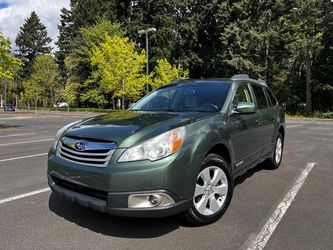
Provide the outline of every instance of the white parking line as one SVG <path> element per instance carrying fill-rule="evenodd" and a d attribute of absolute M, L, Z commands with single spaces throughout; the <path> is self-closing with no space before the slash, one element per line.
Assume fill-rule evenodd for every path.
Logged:
<path fill-rule="evenodd" d="M 2 136 L 0 136 L 0 138 L 15 137 L 29 135 L 34 135 L 37 133 L 22 133 L 20 134 L 13 134 Z"/>
<path fill-rule="evenodd" d="M 4 159 L 0 159 L 0 162 L 3 162 L 15 160 L 22 159 L 35 157 L 47 155 L 49 153 L 40 153 L 42 154 L 37 154 L 25 156 L 16 157 L 12 158 Z"/>
<path fill-rule="evenodd" d="M 251 241 L 247 249 L 248 250 L 263 249 L 266 245 L 271 236 L 274 232 L 290 205 L 293 201 L 298 192 L 302 186 L 308 175 L 316 163 L 307 163 L 306 167 L 298 177 L 293 186 L 289 190 L 275 210 L 269 219 L 262 228 L 258 235 Z"/>
<path fill-rule="evenodd" d="M 29 116 L 21 116 L 23 117 L 17 116 L 19 117 L 2 117 L 1 120 L 19 120 L 26 119 L 30 119 L 33 117 Z"/>
<path fill-rule="evenodd" d="M 2 204 L 12 201 L 19 199 L 20 199 L 31 196 L 45 192 L 50 191 L 50 188 L 45 188 L 43 189 L 37 190 L 27 193 L 15 196 L 14 196 L 0 200 L 0 204 Z"/>
<path fill-rule="evenodd" d="M 288 125 L 285 127 L 290 128 L 303 126 L 303 124 L 298 124 L 296 125 Z"/>
<path fill-rule="evenodd" d="M 22 144 L 32 143 L 39 142 L 52 141 L 55 139 L 53 138 L 50 138 L 46 139 L 42 139 L 38 140 L 26 141 L 18 142 L 10 143 L 0 144 L 0 147 L 3 146 L 17 145 Z"/>

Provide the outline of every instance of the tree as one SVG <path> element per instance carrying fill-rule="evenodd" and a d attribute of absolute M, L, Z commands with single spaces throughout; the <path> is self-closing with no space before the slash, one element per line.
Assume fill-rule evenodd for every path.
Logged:
<path fill-rule="evenodd" d="M 21 60 L 12 56 L 10 51 L 11 49 L 10 42 L 9 38 L 5 39 L 0 31 L 0 80 L 3 84 L 4 88 L 4 103 L 8 102 L 7 101 L 7 85 L 8 81 L 13 81 L 23 64 Z"/>
<path fill-rule="evenodd" d="M 66 59 L 66 63 L 69 77 L 74 77 L 78 83 L 82 84 L 90 77 L 92 68 L 91 67 L 91 59 L 93 51 L 94 46 L 96 46 L 100 43 L 104 41 L 106 34 L 111 36 L 116 35 L 122 36 L 123 32 L 120 24 L 113 24 L 109 21 L 102 19 L 97 24 L 80 29 L 79 36 L 73 41 L 71 54 Z"/>
<path fill-rule="evenodd" d="M 28 101 L 27 102 L 30 109 L 30 103 L 33 102 L 35 106 L 36 114 L 37 115 L 38 100 L 39 101 L 41 100 L 43 96 L 44 90 L 42 86 L 38 85 L 38 82 L 36 82 L 32 80 L 27 80 L 23 82 L 23 87 L 24 91 L 25 92 L 21 93 L 21 96 L 24 101 Z"/>
<path fill-rule="evenodd" d="M 24 92 L 23 97 L 29 101 L 34 100 L 37 108 L 38 101 L 44 100 L 43 101 L 44 106 L 51 106 L 54 104 L 60 88 L 58 80 L 59 75 L 58 71 L 57 66 L 54 59 L 51 55 L 41 55 L 36 58 L 32 68 L 32 73 L 28 80 L 23 83 Z"/>
<path fill-rule="evenodd" d="M 76 53 L 80 46 L 84 46 L 84 42 L 80 31 L 85 28 L 89 29 L 91 27 L 103 23 L 105 31 L 110 29 L 106 26 L 108 25 L 112 26 L 110 21 L 116 22 L 115 12 L 117 11 L 116 5 L 118 4 L 113 0 L 103 1 L 105 0 L 88 0 L 84 1 L 78 0 L 70 0 L 70 9 L 62 8 L 60 16 L 60 25 L 58 25 L 59 33 L 57 44 L 59 49 L 55 54 L 57 62 L 62 78 L 62 82 L 65 83 L 68 76 L 67 75 L 65 63 L 65 58 L 69 56 L 79 57 L 81 56 Z M 88 74 L 83 74 L 84 81 L 89 75 L 90 71 L 88 65 L 76 65 L 79 66 L 83 66 L 79 73 L 83 73 L 88 70 Z M 74 53 L 70 52 L 74 51 Z"/>
<path fill-rule="evenodd" d="M 184 70 L 182 66 L 179 63 L 176 67 L 176 65 L 172 65 L 165 59 L 159 59 L 153 73 L 154 78 L 151 84 L 152 88 L 155 89 L 162 86 L 170 83 L 175 80 L 188 78 L 189 73 L 188 70 Z"/>
<path fill-rule="evenodd" d="M 130 100 L 137 99 L 142 94 L 145 85 L 149 80 L 149 76 L 144 75 L 143 71 L 146 61 L 145 51 L 139 52 L 135 51 L 135 44 L 125 37 L 114 36 L 112 37 L 107 35 L 104 42 L 95 48 L 94 52 L 91 59 L 92 65 L 96 67 L 92 75 L 93 79 L 99 79 L 101 89 L 102 89 L 107 93 L 113 93 L 114 98 L 121 98 L 121 106 L 123 110 L 125 106 L 125 98 Z"/>
<path fill-rule="evenodd" d="M 0 79 L 2 79 L 13 80 L 17 72 L 20 68 L 22 65 L 22 61 L 19 59 L 11 55 L 11 49 L 10 42 L 9 38 L 5 39 L 0 31 Z"/>
<path fill-rule="evenodd" d="M 306 109 L 308 113 L 312 113 L 312 68 L 313 62 L 317 54 L 320 50 L 322 41 L 324 16 L 323 13 L 323 1 L 307 0 L 299 0 L 294 2 L 294 5 L 292 6 L 290 11 L 284 20 L 285 29 L 287 33 L 288 43 L 287 47 L 290 52 L 290 58 L 293 62 L 292 69 L 296 69 L 300 75 L 305 70 L 306 86 Z"/>
<path fill-rule="evenodd" d="M 50 53 L 52 49 L 48 44 L 52 41 L 50 37 L 47 36 L 47 31 L 45 26 L 41 23 L 39 18 L 35 11 L 33 11 L 30 16 L 25 21 L 19 32 L 15 41 L 19 51 L 19 55 L 26 61 L 25 72 L 28 74 L 34 61 L 37 56 L 42 54 L 46 54 Z"/>
<path fill-rule="evenodd" d="M 72 80 L 74 79 L 68 79 L 68 80 L 63 91 L 62 91 L 61 95 L 68 104 L 68 112 L 71 105 L 72 106 L 73 106 L 77 100 L 78 96 L 79 89 L 80 85 L 74 81 Z"/>
<path fill-rule="evenodd" d="M 104 19 L 108 20 L 112 22 L 116 22 L 118 21 L 116 17 L 117 5 L 116 0 L 83 0 L 85 1 L 79 0 L 71 0 L 71 8 L 73 24 L 77 32 L 77 36 L 80 29 L 85 27 L 92 26 L 98 23 L 100 19 Z"/>
<path fill-rule="evenodd" d="M 324 7 L 323 12 L 324 10 L 323 17 L 324 17 L 322 43 L 322 49 L 318 52 L 313 64 L 313 81 L 315 86 L 313 86 L 313 106 L 314 110 L 327 111 L 333 111 L 333 66 L 332 68 L 333 62 L 333 2 L 326 2 L 323 7 Z"/>
<path fill-rule="evenodd" d="M 200 1 L 192 0 L 179 2 L 176 13 L 175 14 L 178 26 L 178 30 L 176 34 L 176 45 L 174 57 L 176 58 L 175 62 L 179 63 L 188 69 L 192 78 L 211 77 L 219 77 L 222 73 L 218 63 L 218 56 L 221 51 L 221 45 L 219 38 L 220 33 L 218 23 L 219 19 L 218 15 L 218 8 L 220 1 L 216 0 L 208 1 Z"/>
<path fill-rule="evenodd" d="M 94 104 L 103 105 L 107 103 L 104 96 L 105 92 L 93 90 L 99 87 L 98 79 L 91 77 L 92 73 L 92 67 L 91 60 L 96 46 L 105 41 L 106 35 L 112 36 L 116 35 L 121 36 L 125 33 L 121 30 L 121 25 L 117 23 L 113 24 L 109 21 L 102 19 L 95 25 L 80 29 L 80 33 L 74 41 L 72 45 L 72 52 L 65 60 L 67 76 L 80 85 L 80 90 L 84 93 L 80 99 L 81 103 L 89 105 L 90 103 Z"/>
<path fill-rule="evenodd" d="M 270 69 L 274 66 L 270 64 L 274 58 L 274 46 L 278 45 L 280 41 L 278 27 L 277 23 L 283 12 L 283 8 L 278 1 L 260 1 L 254 5 L 250 0 L 240 0 L 238 1 L 225 1 L 219 5 L 217 17 L 219 21 L 217 23 L 220 34 L 219 39 L 221 44 L 219 53 L 217 55 L 217 62 L 227 75 L 232 75 L 239 72 L 246 73 L 250 75 L 263 78 L 270 81 L 271 75 Z M 283 53 L 283 47 L 281 48 L 280 53 Z"/>
<path fill-rule="evenodd" d="M 55 55 L 56 61 L 58 65 L 61 76 L 64 82 L 66 81 L 66 77 L 67 75 L 65 65 L 65 58 L 70 54 L 71 48 L 71 44 L 76 34 L 76 32 L 73 21 L 72 14 L 71 10 L 65 9 L 67 8 L 63 8 L 61 9 L 60 20 L 60 25 L 58 25 L 59 33 L 58 40 L 55 45 L 57 45 L 59 50 L 55 52 Z"/>

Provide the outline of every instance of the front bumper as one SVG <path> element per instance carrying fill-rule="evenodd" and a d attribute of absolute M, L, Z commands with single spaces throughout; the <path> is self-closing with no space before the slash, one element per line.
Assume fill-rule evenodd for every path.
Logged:
<path fill-rule="evenodd" d="M 172 197 L 175 201 L 175 203 L 171 205 L 162 207 L 142 208 L 128 208 L 128 199 L 129 195 L 137 193 L 143 193 L 143 192 L 119 192 L 113 193 L 96 190 L 60 179 L 54 176 L 48 175 L 48 183 L 53 192 L 58 194 L 63 197 L 82 206 L 91 208 L 97 211 L 119 216 L 138 217 L 164 217 L 178 214 L 185 211 L 190 207 L 192 203 L 191 199 L 187 200 L 181 200 L 172 193 L 166 190 L 143 191 L 146 193 L 166 193 Z"/>

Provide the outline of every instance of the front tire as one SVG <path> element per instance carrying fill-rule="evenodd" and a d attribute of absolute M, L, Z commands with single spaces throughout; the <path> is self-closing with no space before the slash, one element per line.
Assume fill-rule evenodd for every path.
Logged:
<path fill-rule="evenodd" d="M 185 214 L 186 220 L 193 225 L 199 226 L 212 223 L 219 219 L 225 212 L 229 205 L 233 194 L 233 180 L 229 164 L 220 156 L 215 154 L 209 154 L 204 160 L 200 171 L 197 177 L 196 185 L 191 208 L 189 208 Z"/>

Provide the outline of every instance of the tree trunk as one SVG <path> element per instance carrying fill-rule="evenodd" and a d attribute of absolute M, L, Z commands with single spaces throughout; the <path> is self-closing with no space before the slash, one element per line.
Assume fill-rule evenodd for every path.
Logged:
<path fill-rule="evenodd" d="M 36 116 L 38 116 L 37 105 L 37 99 L 35 99 L 35 112 Z"/>
<path fill-rule="evenodd" d="M 121 109 L 121 99 L 119 98 L 117 98 L 117 109 Z"/>
<path fill-rule="evenodd" d="M 312 65 L 311 55 L 309 49 L 307 49 L 306 69 L 306 109 L 307 113 L 312 113 L 312 103 L 311 86 L 311 63 Z"/>
<path fill-rule="evenodd" d="M 124 95 L 123 93 L 121 100 L 121 107 L 124 111 Z M 125 81 L 123 77 L 122 82 L 122 91 L 124 91 L 124 87 Z"/>
<path fill-rule="evenodd" d="M 115 99 L 113 96 L 112 98 L 112 107 L 115 111 L 116 107 Z"/>
<path fill-rule="evenodd" d="M 6 108 L 7 102 L 7 81 L 5 78 L 4 83 L 4 108 Z"/>

